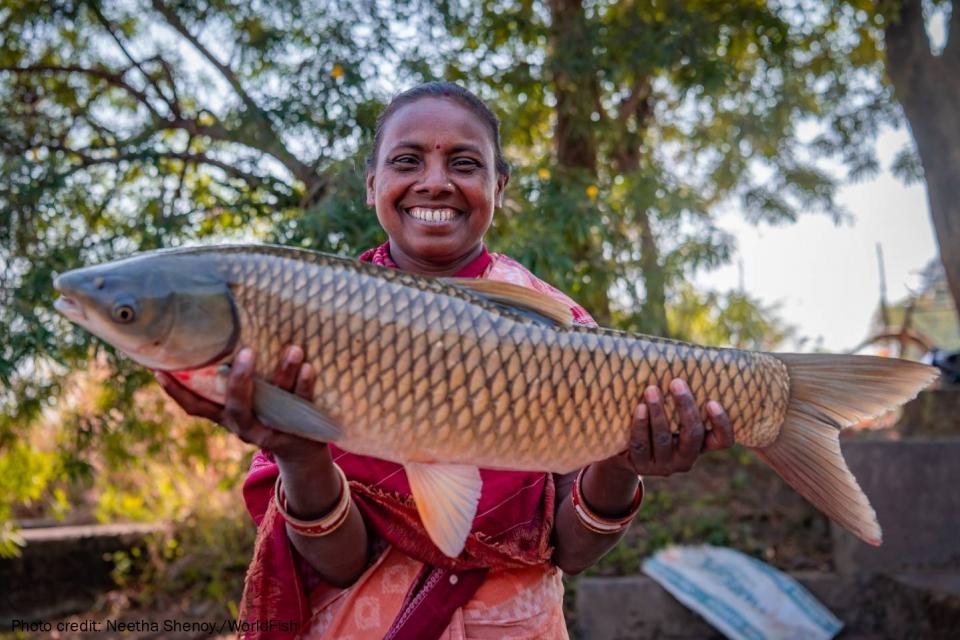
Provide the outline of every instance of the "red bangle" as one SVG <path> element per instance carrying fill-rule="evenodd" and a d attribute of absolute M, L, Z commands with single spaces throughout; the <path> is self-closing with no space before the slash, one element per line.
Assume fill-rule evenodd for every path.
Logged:
<path fill-rule="evenodd" d="M 336 463 L 332 464 L 340 477 L 340 491 L 334 507 L 325 515 L 315 520 L 309 521 L 300 520 L 290 515 L 286 509 L 286 497 L 283 491 L 279 475 L 275 484 L 275 498 L 278 511 L 290 528 L 301 535 L 308 537 L 322 537 L 330 534 L 340 527 L 346 520 L 349 514 L 352 501 L 348 481 L 342 469 Z"/>
<path fill-rule="evenodd" d="M 619 518 L 609 518 L 598 515 L 588 507 L 583 497 L 581 485 L 586 466 L 577 474 L 572 490 L 572 500 L 575 513 L 581 524 L 589 530 L 599 534 L 613 534 L 622 532 L 626 529 L 638 513 L 643 498 L 644 490 L 642 479 L 638 476 L 638 486 L 632 501 L 630 509 L 626 516 Z"/>

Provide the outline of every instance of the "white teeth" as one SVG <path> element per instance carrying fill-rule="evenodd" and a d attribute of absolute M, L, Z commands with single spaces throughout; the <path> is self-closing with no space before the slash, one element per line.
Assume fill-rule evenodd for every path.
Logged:
<path fill-rule="evenodd" d="M 416 219 L 428 222 L 446 222 L 452 220 L 456 215 L 456 210 L 449 208 L 436 209 L 421 207 L 415 207 L 407 210 L 409 214 Z"/>

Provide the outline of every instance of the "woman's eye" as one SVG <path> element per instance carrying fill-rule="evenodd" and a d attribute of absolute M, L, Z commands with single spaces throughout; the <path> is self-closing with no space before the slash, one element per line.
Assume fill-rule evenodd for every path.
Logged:
<path fill-rule="evenodd" d="M 406 155 L 395 158 L 391 161 L 392 165 L 402 168 L 408 168 L 416 165 L 420 163 L 417 158 L 413 156 Z"/>
<path fill-rule="evenodd" d="M 455 169 L 463 171 L 469 171 L 477 168 L 481 165 L 475 160 L 467 158 L 455 159 L 452 165 Z"/>

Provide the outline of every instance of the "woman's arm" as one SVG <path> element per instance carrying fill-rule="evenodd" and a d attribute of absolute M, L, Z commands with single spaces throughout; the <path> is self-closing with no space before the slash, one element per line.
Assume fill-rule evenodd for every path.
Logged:
<path fill-rule="evenodd" d="M 629 449 L 623 453 L 590 465 L 584 470 L 581 484 L 582 498 L 588 508 L 597 516 L 613 519 L 629 515 L 642 475 L 666 476 L 678 472 L 690 470 L 702 452 L 729 448 L 734 442 L 733 431 L 728 416 L 717 402 L 709 402 L 707 407 L 712 430 L 706 431 L 689 388 L 682 380 L 674 380 L 670 387 L 679 412 L 680 426 L 678 438 L 671 434 L 660 393 L 656 387 L 649 387 L 645 393 L 645 400 L 638 405 L 634 413 Z M 574 509 L 571 497 L 573 485 L 578 472 L 555 477 L 558 498 L 554 530 L 555 550 L 553 560 L 566 574 L 577 574 L 591 566 L 616 545 L 626 530 L 610 534 L 595 533 L 583 525 Z"/>
<path fill-rule="evenodd" d="M 244 441 L 271 452 L 278 465 L 288 513 L 299 520 L 311 521 L 323 517 L 334 507 L 340 494 L 340 478 L 334 467 L 329 449 L 325 444 L 291 435 L 269 428 L 254 416 L 252 407 L 254 355 L 251 349 L 242 349 L 236 357 L 228 379 L 226 400 L 223 406 L 207 401 L 181 385 L 172 377 L 162 372 L 156 374 L 161 387 L 190 415 L 207 418 L 223 426 Z M 330 584 L 343 587 L 353 584 L 363 571 L 368 559 L 369 547 L 366 526 L 356 506 L 352 504 L 346 520 L 338 529 L 323 537 L 310 537 L 299 534 L 288 526 L 287 533 L 294 546 L 315 570 Z M 311 365 L 303 363 L 303 351 L 297 347 L 291 347 L 275 373 L 273 384 L 309 399 L 316 377 Z"/>
<path fill-rule="evenodd" d="M 299 552 L 329 584 L 344 588 L 353 584 L 362 573 L 367 563 L 369 550 L 367 529 L 356 504 L 352 503 L 346 521 L 334 531 L 323 537 L 310 537 L 301 535 L 288 526 L 287 531 L 288 537 Z M 328 446 L 312 457 L 305 456 L 294 460 L 284 461 L 276 457 L 286 498 L 286 510 L 292 516 L 300 520 L 311 521 L 321 518 L 332 510 L 339 496 L 341 479 L 335 471 Z"/>

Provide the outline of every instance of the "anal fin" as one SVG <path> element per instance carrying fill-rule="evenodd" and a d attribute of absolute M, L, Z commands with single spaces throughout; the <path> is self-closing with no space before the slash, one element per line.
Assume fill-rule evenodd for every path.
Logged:
<path fill-rule="evenodd" d="M 406 463 L 405 469 L 418 512 L 430 538 L 445 555 L 455 558 L 462 552 L 476 513 L 481 491 L 482 481 L 477 467 L 468 465 L 420 463 Z"/>

